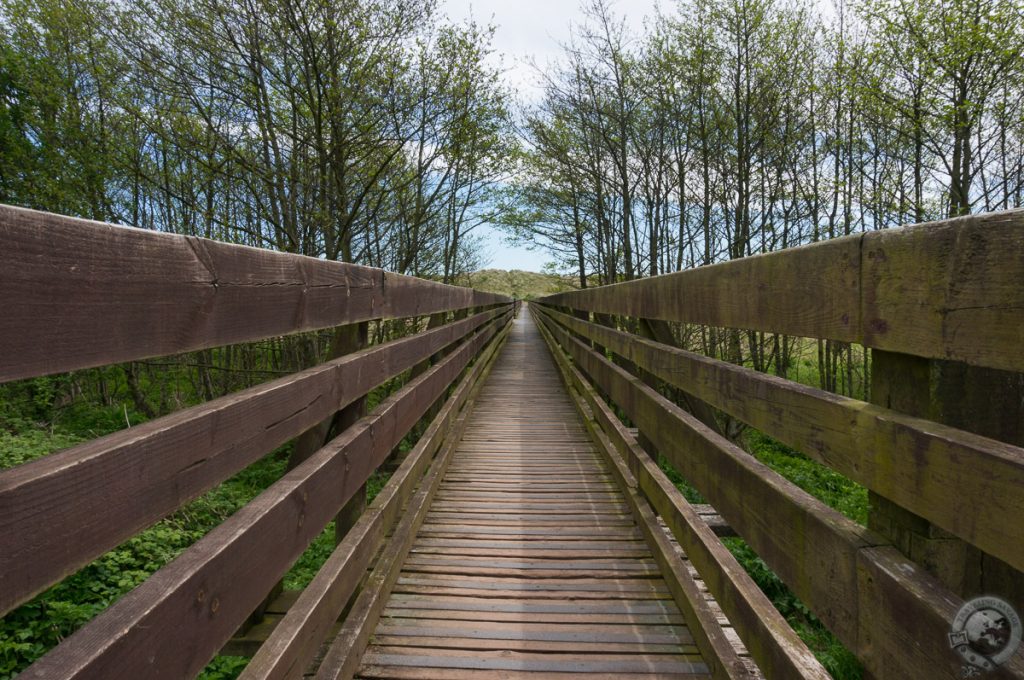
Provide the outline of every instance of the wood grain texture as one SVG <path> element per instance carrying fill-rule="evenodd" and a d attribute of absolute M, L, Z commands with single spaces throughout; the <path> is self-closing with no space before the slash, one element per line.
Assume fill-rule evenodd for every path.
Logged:
<path fill-rule="evenodd" d="M 549 333 L 544 333 L 564 374 L 585 401 L 595 421 L 613 448 L 609 455 L 621 457 L 632 483 L 664 520 L 735 629 L 755 660 L 766 678 L 814 678 L 825 680 L 831 677 L 735 558 L 719 540 L 714 531 L 687 501 L 646 452 L 641 449 L 634 437 L 579 371 L 567 361 Z"/>
<path fill-rule="evenodd" d="M 299 678 L 311 663 L 318 649 L 355 591 L 383 538 L 388 532 L 437 452 L 454 428 L 456 419 L 486 373 L 497 350 L 509 332 L 507 326 L 486 347 L 409 454 L 355 525 L 327 560 L 241 674 L 241 680 Z"/>
<path fill-rule="evenodd" d="M 0 206 L 0 296 L 5 304 L 0 319 L 0 382 L 224 345 L 374 319 L 420 315 L 439 311 L 510 302 L 510 298 L 384 272 L 378 269 L 216 242 L 204 239 L 133 229 L 8 206 Z"/>
<path fill-rule="evenodd" d="M 391 395 L 369 415 L 361 419 L 155 574 L 26 670 L 25 678 L 177 679 L 195 676 L 224 644 L 275 583 L 430 406 L 496 332 L 504 319 L 494 319 L 439 363 Z"/>
<path fill-rule="evenodd" d="M 883 634 L 903 626 L 930 631 L 949 630 L 949 609 L 956 610 L 963 602 L 936 580 L 887 547 L 884 540 L 821 503 L 743 451 L 707 429 L 703 424 L 552 322 L 544 320 L 547 328 L 583 371 L 612 399 L 683 475 L 696 487 L 808 607 L 861 659 L 867 669 L 878 676 L 928 680 L 959 677 L 960 666 L 945 637 L 918 637 L 910 648 L 903 639 Z M 869 606 L 861 607 L 869 585 L 875 590 Z M 1014 677 L 1024 677 L 1024 673 L 1010 666 L 1004 671 Z M 877 631 L 874 636 L 866 636 L 865 629 Z"/>
<path fill-rule="evenodd" d="M 1009 519 L 1024 516 L 1024 449 L 941 424 L 821 390 L 658 343 L 582 320 L 543 306 L 537 311 L 573 331 L 630 360 L 636 365 L 831 468 L 1024 571 L 1024 523 Z"/>
<path fill-rule="evenodd" d="M 860 237 L 848 237 L 811 245 L 624 283 L 555 294 L 541 299 L 544 304 L 600 313 L 737 328 L 754 328 L 800 336 L 830 338 L 847 341 L 858 340 L 860 278 L 859 273 Z"/>
<path fill-rule="evenodd" d="M 79 445 L 0 473 L 0 571 L 4 576 L 4 588 L 0 589 L 0 613 L 6 612 L 227 478 L 389 379 L 509 310 L 489 311 L 418 335 L 377 346 L 286 377 Z"/>
<path fill-rule="evenodd" d="M 1024 211 L 1019 210 L 970 216 L 901 229 L 872 232 L 863 236 L 863 343 L 871 347 L 933 358 L 952 359 L 971 364 L 1014 371 L 1024 371 Z"/>
<path fill-rule="evenodd" d="M 1024 210 L 1019 209 L 867 233 L 646 279 L 543 297 L 542 303 L 601 313 L 785 333 L 789 335 L 839 340 L 922 357 L 954 360 L 1011 371 L 1024 371 L 1024 221 Z"/>

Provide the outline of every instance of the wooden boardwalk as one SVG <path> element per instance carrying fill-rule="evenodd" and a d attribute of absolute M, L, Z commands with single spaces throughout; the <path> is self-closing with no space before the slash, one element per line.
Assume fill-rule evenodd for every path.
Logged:
<path fill-rule="evenodd" d="M 525 313 L 520 316 L 476 402 L 467 427 L 385 607 L 357 676 L 382 678 L 581 677 L 707 677 L 708 670 L 623 497 L 578 416 L 533 320 Z"/>
<path fill-rule="evenodd" d="M 829 679 L 829 673 L 719 537 L 735 533 L 864 667 L 879 680 L 958 680 L 966 658 L 948 644 L 951 627 L 970 594 L 984 592 L 1017 606 L 1024 585 L 1024 453 L 1021 411 L 1024 210 L 966 216 L 931 224 L 870 232 L 664 275 L 560 293 L 538 300 L 513 324 L 521 305 L 510 298 L 355 265 L 0 206 L 0 289 L 11 292 L 0 320 L 0 383 L 238 345 L 331 328 L 337 357 L 0 471 L 0 617 L 14 611 L 292 440 L 318 446 L 254 499 L 23 670 L 20 678 L 177 680 L 197 676 L 221 650 L 253 655 L 239 680 L 382 678 L 692 677 Z M 863 401 L 680 348 L 674 323 L 864 347 Z M 823 502 L 719 432 L 722 413 L 868 490 L 867 526 Z M 307 586 L 265 605 L 281 580 L 334 519 L 338 545 Z M 414 430 L 417 441 L 365 511 L 357 501 L 370 477 Z M 711 505 L 693 506 L 648 453 L 654 450 Z M 389 394 L 364 416 L 324 439 L 323 422 L 343 424 L 382 385 Z M 358 339 L 391 322 L 419 332 L 384 338 L 357 352 Z M 1024 680 L 1024 650 L 992 674 Z"/>

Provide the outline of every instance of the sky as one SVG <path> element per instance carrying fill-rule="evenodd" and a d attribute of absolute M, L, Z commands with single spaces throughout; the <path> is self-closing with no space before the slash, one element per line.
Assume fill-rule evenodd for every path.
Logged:
<path fill-rule="evenodd" d="M 536 99 L 539 94 L 538 75 L 530 64 L 532 58 L 540 68 L 557 59 L 561 52 L 560 45 L 568 42 L 571 25 L 584 22 L 579 0 L 441 0 L 441 11 L 453 20 L 459 21 L 471 18 L 482 24 L 493 23 L 496 27 L 493 47 L 503 69 L 506 80 L 525 100 Z M 490 268 L 538 271 L 552 258 L 546 253 L 508 245 L 497 229 L 481 226 L 475 233 L 483 236 L 490 261 L 486 266 Z M 624 18 L 628 28 L 637 35 L 643 27 L 644 17 L 655 15 L 656 0 L 619 0 L 613 4 L 614 13 Z"/>

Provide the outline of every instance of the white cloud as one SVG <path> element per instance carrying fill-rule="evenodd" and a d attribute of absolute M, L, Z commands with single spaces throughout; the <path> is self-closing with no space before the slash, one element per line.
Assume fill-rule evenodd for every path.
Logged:
<path fill-rule="evenodd" d="M 492 23 L 497 27 L 493 45 L 495 55 L 506 69 L 507 82 L 527 99 L 534 99 L 539 93 L 537 74 L 530 64 L 531 58 L 540 68 L 558 59 L 561 54 L 561 45 L 568 42 L 572 25 L 580 25 L 585 19 L 579 0 L 443 0 L 441 10 L 456 22 L 471 18 L 480 23 Z M 643 27 L 645 17 L 654 17 L 657 0 L 620 0 L 613 4 L 613 13 L 625 19 L 627 27 L 638 36 Z"/>

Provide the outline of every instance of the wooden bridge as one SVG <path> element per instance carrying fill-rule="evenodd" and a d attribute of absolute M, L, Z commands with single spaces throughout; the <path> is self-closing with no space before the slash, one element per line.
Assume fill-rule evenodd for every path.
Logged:
<path fill-rule="evenodd" d="M 355 266 L 0 207 L 0 380 L 8 381 L 339 326 L 365 337 L 368 322 L 429 316 L 422 332 L 350 352 L 322 364 L 0 472 L 0 614 L 13 609 L 292 439 L 335 421 L 334 436 L 246 506 L 22 673 L 27 678 L 193 678 L 220 651 L 251 654 L 244 678 L 568 678 L 601 677 L 828 678 L 827 672 L 722 543 L 719 535 L 735 531 L 877 678 L 959 678 L 967 666 L 948 636 L 965 599 L 982 593 L 1001 597 L 1024 614 L 1024 307 L 1024 212 L 1002 213 L 866 234 L 650 279 L 550 296 L 525 308 L 506 298 Z M 818 338 L 870 347 L 870 404 L 678 349 L 667 322 Z M 868 487 L 872 501 L 868 527 L 853 522 L 776 473 L 721 433 L 718 410 Z M 279 593 L 274 587 L 317 535 L 337 517 L 338 547 L 304 591 Z M 425 429 L 381 493 L 363 509 L 364 483 L 418 422 Z M 711 503 L 693 507 L 651 458 L 656 450 Z M 408 379 L 368 414 L 362 398 L 395 375 Z M 997 663 L 987 676 L 1024 678 L 1024 654 Z"/>

